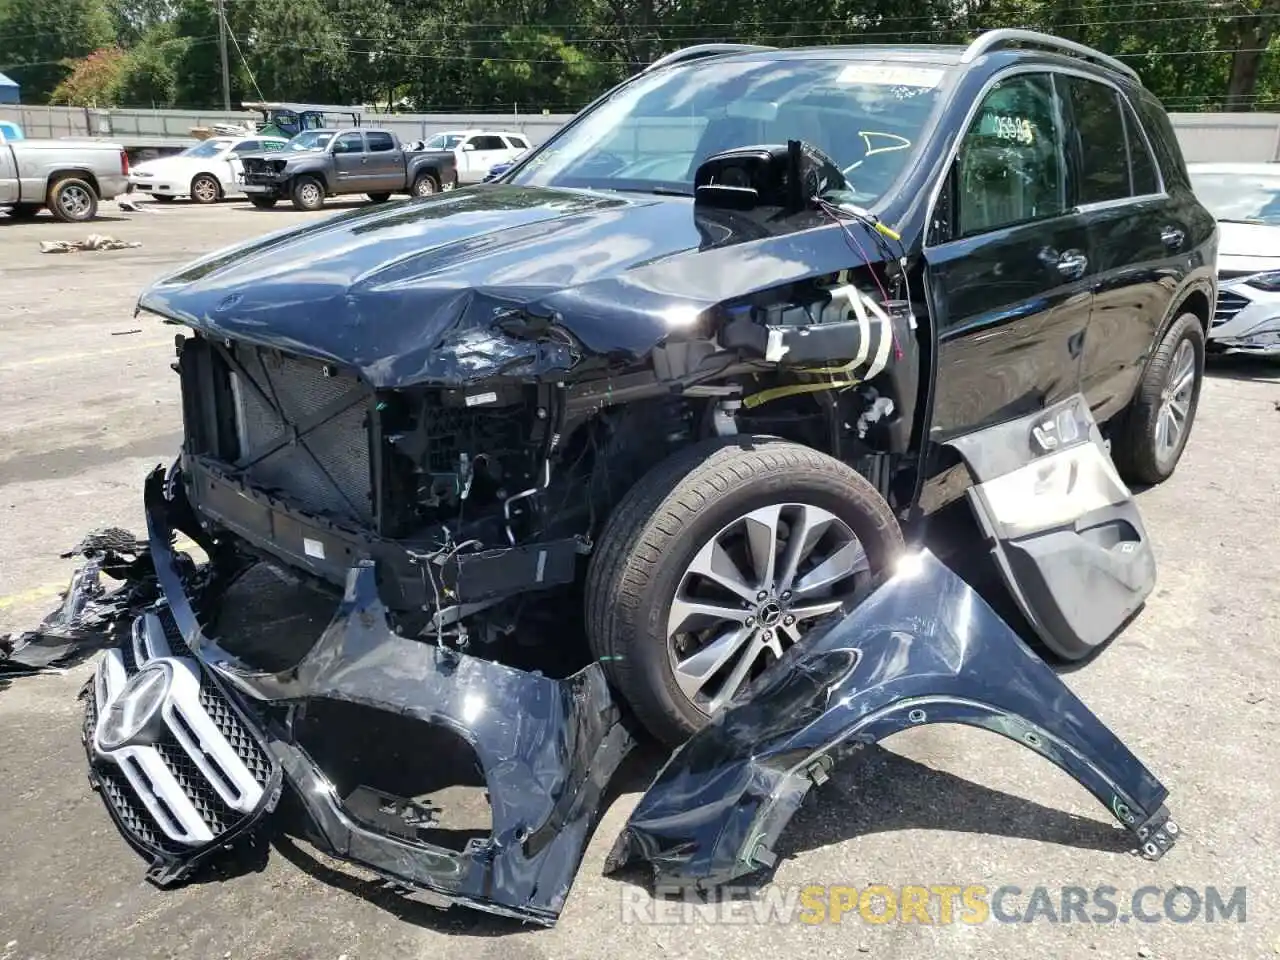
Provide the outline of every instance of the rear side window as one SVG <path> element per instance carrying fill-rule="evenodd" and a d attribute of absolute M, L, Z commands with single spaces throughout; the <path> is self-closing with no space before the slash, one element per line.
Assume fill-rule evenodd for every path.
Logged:
<path fill-rule="evenodd" d="M 471 141 L 475 149 L 484 151 L 491 150 L 501 150 L 506 148 L 501 138 L 496 136 L 486 136 L 474 136 Z"/>
<path fill-rule="evenodd" d="M 1066 211 L 1066 167 L 1060 107 L 1051 77 L 1047 74 L 1022 74 L 997 82 L 987 94 L 960 145 L 954 168 L 954 236 L 963 237 L 1022 223 L 1059 216 Z"/>
<path fill-rule="evenodd" d="M 523 149 L 527 149 L 528 144 L 523 138 L 515 136 L 508 136 L 507 139 L 513 148 Z"/>
<path fill-rule="evenodd" d="M 395 146 L 394 140 L 390 134 L 385 132 L 379 132 L 369 131 L 365 135 L 367 147 L 370 152 L 388 152 L 393 150 Z"/>
<path fill-rule="evenodd" d="M 261 147 L 260 141 L 252 140 L 248 140 L 236 145 L 231 152 L 238 154 L 254 152 L 258 152 Z"/>
<path fill-rule="evenodd" d="M 1134 196 L 1145 196 L 1160 193 L 1160 184 L 1155 162 L 1136 116 L 1131 108 L 1125 105 L 1124 114 L 1132 180 L 1132 192 Z"/>
<path fill-rule="evenodd" d="M 1081 163 L 1078 180 L 1079 203 L 1083 205 L 1125 199 L 1130 196 L 1130 177 L 1126 145 L 1127 134 L 1118 92 L 1110 86 L 1074 76 L 1060 76 L 1056 80 L 1066 91 L 1074 122 L 1074 133 L 1079 143 Z"/>

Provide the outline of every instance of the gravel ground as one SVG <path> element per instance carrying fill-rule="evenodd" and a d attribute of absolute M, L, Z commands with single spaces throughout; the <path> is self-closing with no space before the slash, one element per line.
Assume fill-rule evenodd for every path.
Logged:
<path fill-rule="evenodd" d="M 1176 478 L 1139 496 L 1160 562 L 1160 585 L 1142 614 L 1097 662 L 1066 677 L 1068 684 L 1164 779 L 1185 837 L 1172 853 L 1156 865 L 1132 857 L 1104 812 L 1074 782 L 1028 752 L 993 735 L 957 727 L 928 727 L 899 734 L 814 792 L 786 835 L 770 900 L 716 916 L 671 907 L 658 923 L 643 885 L 601 875 L 602 861 L 651 771 L 653 758 L 641 755 L 603 816 L 557 928 L 537 930 L 459 910 L 443 912 L 400 899 L 301 844 L 281 839 L 263 864 L 170 892 L 153 889 L 86 783 L 75 695 L 91 667 L 15 681 L 0 692 L 0 958 L 197 958 L 600 957 L 799 955 L 898 957 L 1260 957 L 1280 954 L 1275 851 L 1280 846 L 1278 737 L 1280 593 L 1274 565 L 1280 496 L 1280 365 L 1224 361 L 1211 369 L 1191 443 Z M 227 203 L 209 209 L 177 204 L 78 226 L 0 221 L 0 633 L 30 627 L 49 609 L 73 568 L 58 556 L 90 529 L 112 523 L 141 530 L 140 480 L 179 445 L 180 413 L 170 334 L 153 319 L 132 316 L 137 291 L 160 272 L 218 246 L 320 216 Z M 1003 911 L 1026 914 L 1035 888 L 1045 887 L 1057 912 L 1063 887 L 1115 887 L 1115 922 L 1052 922 L 1041 910 L 1034 922 L 943 922 L 871 923 L 853 909 L 837 923 L 812 924 L 777 916 L 812 884 L 864 888 L 870 884 L 1018 886 Z M 1159 915 L 1166 890 L 1247 887 L 1245 919 L 1141 922 L 1128 916 L 1131 894 L 1149 884 L 1160 888 L 1142 903 Z M 41 256 L 39 239 L 80 239 L 91 231 L 142 242 L 140 249 Z M 1175 895 L 1174 911 L 1185 914 L 1191 893 Z"/>

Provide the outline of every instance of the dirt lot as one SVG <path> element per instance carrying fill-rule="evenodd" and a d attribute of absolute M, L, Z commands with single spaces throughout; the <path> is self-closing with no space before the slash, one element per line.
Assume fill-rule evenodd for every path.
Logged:
<path fill-rule="evenodd" d="M 91 669 L 18 680 L 0 692 L 0 958 L 372 958 L 741 956 L 1006 957 L 1259 957 L 1280 954 L 1280 885 L 1274 867 L 1280 836 L 1280 682 L 1280 584 L 1275 567 L 1280 496 L 1280 366 L 1223 362 L 1207 381 L 1192 442 L 1176 478 L 1139 498 L 1161 562 L 1159 587 L 1144 613 L 1097 662 L 1066 680 L 1165 781 L 1185 838 L 1167 858 L 1154 865 L 1131 856 L 1106 813 L 1072 781 L 1018 746 L 974 730 L 932 726 L 900 735 L 813 793 L 785 836 L 775 895 L 796 897 L 805 885 L 1016 885 L 1024 892 L 1005 901 L 1005 914 L 1026 914 L 1035 888 L 1045 887 L 1057 913 L 1063 887 L 1115 887 L 1118 915 L 1112 923 L 1053 922 L 1041 911 L 1033 923 L 870 923 L 853 910 L 839 923 L 763 922 L 748 908 L 715 921 L 639 923 L 651 906 L 640 886 L 600 875 L 603 859 L 645 781 L 642 764 L 603 817 L 558 927 L 544 932 L 456 910 L 445 913 L 403 900 L 283 839 L 260 869 L 168 892 L 153 890 L 86 783 L 75 694 Z M 178 447 L 180 413 L 170 334 L 154 320 L 131 314 L 138 290 L 158 273 L 218 246 L 312 218 L 287 210 L 261 212 L 237 202 L 204 209 L 181 204 L 84 226 L 0 221 L 0 633 L 32 626 L 55 600 L 73 565 L 57 556 L 90 529 L 111 523 L 141 529 L 140 480 Z M 1142 902 L 1159 915 L 1166 891 L 1247 888 L 1246 919 L 1141 922 L 1128 916 L 1131 894 L 1148 884 L 1161 888 Z M 78 239 L 91 231 L 143 242 L 140 249 L 55 256 L 38 254 L 39 239 Z M 1174 896 L 1174 912 L 1185 918 L 1193 893 Z"/>

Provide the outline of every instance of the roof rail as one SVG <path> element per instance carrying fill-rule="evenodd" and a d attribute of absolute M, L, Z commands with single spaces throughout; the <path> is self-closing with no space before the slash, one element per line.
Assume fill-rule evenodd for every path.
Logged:
<path fill-rule="evenodd" d="M 776 47 L 750 44 L 726 43 L 708 43 L 686 47 L 664 55 L 646 67 L 642 72 L 648 72 L 677 63 L 716 56 L 778 49 Z"/>
<path fill-rule="evenodd" d="M 1135 69 L 1119 60 L 1080 43 L 1038 32 L 1018 29 L 996 29 L 981 34 L 967 46 L 961 58 L 961 63 L 969 63 L 989 52 L 1018 45 L 1024 45 L 1072 55 L 1119 72 L 1141 84 L 1141 78 Z"/>

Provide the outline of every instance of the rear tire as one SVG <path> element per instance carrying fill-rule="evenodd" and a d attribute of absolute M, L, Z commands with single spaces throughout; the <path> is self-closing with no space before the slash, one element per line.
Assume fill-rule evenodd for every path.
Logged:
<path fill-rule="evenodd" d="M 193 178 L 190 188 L 190 196 L 193 202 L 201 204 L 213 204 L 222 199 L 223 193 L 221 185 L 215 177 L 207 174 L 200 174 Z"/>
<path fill-rule="evenodd" d="M 47 205 L 51 213 L 60 221 L 74 223 L 90 221 L 96 216 L 98 205 L 98 193 L 91 184 L 83 179 L 72 177 L 65 177 L 50 185 Z"/>
<path fill-rule="evenodd" d="M 435 177 L 428 173 L 421 173 L 415 180 L 412 189 L 413 196 L 421 198 L 430 196 L 439 192 L 439 184 Z"/>
<path fill-rule="evenodd" d="M 847 465 L 812 448 L 771 438 L 720 438 L 692 446 L 656 466 L 630 490 L 612 512 L 593 555 L 586 586 L 586 631 L 592 652 L 643 725 L 662 742 L 673 746 L 687 739 L 787 645 L 804 642 L 804 630 L 863 588 L 872 576 L 888 567 L 903 550 L 902 532 L 890 508 L 870 483 Z M 690 584 L 713 592 L 729 581 L 736 585 L 713 602 L 736 622 L 693 628 L 695 615 L 673 625 L 675 602 L 697 602 Z M 771 569 L 746 571 L 742 561 L 735 561 L 734 576 L 723 576 L 719 549 L 747 549 L 747 561 L 759 556 L 752 547 L 773 544 Z M 790 576 L 792 531 L 822 531 L 795 559 L 800 565 Z M 708 652 L 718 667 L 699 676 L 690 662 Z M 814 572 L 825 558 L 839 577 L 831 582 Z M 699 571 L 711 561 L 715 557 L 717 578 L 704 580 Z M 736 653 L 722 660 L 711 647 L 723 648 L 727 637 Z M 754 660 L 744 674 L 736 668 L 747 658 Z M 797 545 L 809 543 L 810 536 L 798 534 Z M 821 614 L 813 613 L 825 602 L 830 609 Z"/>
<path fill-rule="evenodd" d="M 298 177 L 293 183 L 291 191 L 291 200 L 294 207 L 299 210 L 308 211 L 316 211 L 323 208 L 325 200 L 324 187 L 316 178 L 308 176 Z"/>
<path fill-rule="evenodd" d="M 1205 356 L 1205 334 L 1199 318 L 1188 312 L 1179 316 L 1164 335 L 1151 358 L 1138 389 L 1129 407 L 1121 416 L 1112 444 L 1113 459 L 1122 476 L 1130 483 L 1157 484 L 1169 478 L 1174 472 L 1181 457 L 1193 426 L 1203 379 Z"/>
<path fill-rule="evenodd" d="M 367 195 L 370 201 L 375 204 L 386 203 L 390 198 L 392 193 L 386 192 L 380 192 L 378 193 L 371 193 Z"/>
<path fill-rule="evenodd" d="M 249 198 L 250 202 L 255 208 L 262 209 L 271 209 L 275 207 L 278 201 L 277 197 L 273 196 L 251 195 Z"/>

